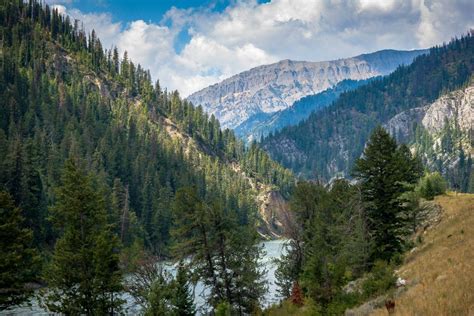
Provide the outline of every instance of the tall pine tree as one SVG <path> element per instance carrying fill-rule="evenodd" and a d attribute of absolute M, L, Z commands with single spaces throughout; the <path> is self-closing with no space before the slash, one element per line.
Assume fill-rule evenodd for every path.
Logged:
<path fill-rule="evenodd" d="M 193 300 L 192 293 L 190 287 L 189 276 L 189 272 L 182 261 L 178 266 L 176 277 L 174 284 L 174 293 L 172 301 L 174 308 L 174 312 L 176 316 L 194 316 L 196 313 Z"/>
<path fill-rule="evenodd" d="M 53 256 L 46 273 L 46 280 L 48 284 L 48 289 L 45 294 L 45 303 L 50 311 L 68 314 L 111 314 L 117 312 L 123 302 L 117 297 L 122 289 L 119 265 L 118 249 L 119 245 L 117 237 L 113 235 L 107 223 L 107 217 L 104 199 L 94 185 L 92 177 L 79 168 L 74 160 L 68 159 L 62 175 L 62 184 L 57 190 L 55 205 L 51 208 L 53 222 L 60 233 L 60 237 L 56 243 Z"/>
<path fill-rule="evenodd" d="M 406 184 L 413 184 L 417 182 L 422 172 L 418 159 L 412 157 L 406 146 L 398 146 L 395 140 L 381 127 L 377 127 L 373 132 L 361 158 L 356 161 L 354 172 L 355 177 L 361 182 L 362 198 L 365 203 L 365 210 L 368 221 L 368 229 L 374 244 L 371 254 L 371 262 L 377 259 L 390 260 L 393 255 L 402 251 L 404 237 L 407 232 L 404 216 L 407 212 L 406 206 L 399 197 L 409 188 Z"/>
<path fill-rule="evenodd" d="M 26 288 L 25 284 L 33 280 L 34 272 L 38 257 L 35 249 L 32 248 L 33 233 L 30 229 L 24 228 L 24 219 L 19 208 L 15 207 L 13 199 L 8 193 L 2 191 L 0 194 L 0 289 L 0 310 L 7 309 L 12 306 L 20 304 L 27 300 L 32 293 L 31 289 Z"/>

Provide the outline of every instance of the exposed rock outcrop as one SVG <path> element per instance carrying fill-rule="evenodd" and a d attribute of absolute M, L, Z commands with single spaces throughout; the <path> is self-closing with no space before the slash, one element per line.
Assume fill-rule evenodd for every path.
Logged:
<path fill-rule="evenodd" d="M 266 190 L 259 195 L 258 200 L 260 206 L 259 209 L 260 218 L 261 222 L 259 226 L 259 233 L 266 238 L 280 238 L 288 235 L 288 229 L 293 226 L 293 219 L 289 210 L 288 203 L 278 191 L 270 190 Z"/>
<path fill-rule="evenodd" d="M 398 138 L 407 139 L 412 139 L 415 131 L 413 127 L 417 125 L 421 126 L 433 137 L 434 145 L 438 146 L 443 135 L 447 125 L 460 132 L 460 143 L 456 145 L 461 146 L 469 153 L 471 150 L 471 143 L 469 138 L 474 128 L 474 83 L 472 83 L 465 88 L 457 90 L 442 96 L 434 102 L 426 106 L 409 110 L 398 114 L 388 121 L 384 126 L 389 131 Z"/>
<path fill-rule="evenodd" d="M 234 128 L 252 116 L 259 113 L 271 113 L 288 108 L 296 101 L 305 96 L 316 94 L 333 86 L 344 79 L 360 80 L 390 73 L 402 64 L 410 64 L 415 57 L 427 51 L 422 50 L 408 51 L 385 50 L 377 52 L 334 61 L 314 62 L 283 60 L 274 64 L 260 66 L 241 73 L 190 95 L 187 99 L 196 105 L 202 105 L 205 111 L 216 116 L 224 128 Z"/>

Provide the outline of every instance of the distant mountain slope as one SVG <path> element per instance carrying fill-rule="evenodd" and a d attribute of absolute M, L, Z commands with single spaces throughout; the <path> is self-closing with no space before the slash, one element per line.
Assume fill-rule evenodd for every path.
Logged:
<path fill-rule="evenodd" d="M 423 107 L 411 109 L 398 114 L 383 125 L 400 141 L 411 143 L 411 147 L 416 151 L 423 160 L 426 166 L 443 174 L 450 182 L 453 188 L 466 192 L 474 191 L 474 171 L 471 155 L 474 155 L 474 78 L 467 86 L 442 96 L 432 103 Z"/>
<path fill-rule="evenodd" d="M 425 106 L 435 101 L 439 96 L 456 89 L 467 83 L 474 70 L 474 39 L 472 33 L 447 45 L 430 49 L 430 54 L 418 57 L 410 66 L 400 68 L 390 75 L 372 82 L 353 91 L 342 94 L 335 103 L 313 115 L 297 126 L 288 127 L 263 141 L 263 145 L 273 158 L 294 170 L 298 174 L 308 177 L 320 177 L 327 180 L 340 173 L 348 176 L 355 159 L 359 157 L 373 128 L 377 125 L 386 123 L 396 115 L 407 110 Z"/>
<path fill-rule="evenodd" d="M 283 60 L 274 64 L 260 66 L 241 73 L 190 95 L 187 100 L 196 105 L 202 105 L 204 110 L 210 114 L 214 114 L 225 128 L 234 128 L 252 116 L 262 113 L 271 113 L 288 108 L 296 101 L 308 95 L 313 95 L 332 87 L 343 79 L 361 80 L 390 73 L 402 64 L 410 64 L 414 58 L 426 52 L 425 50 L 405 51 L 383 50 L 377 52 L 339 60 L 319 62 L 314 62 Z"/>
<path fill-rule="evenodd" d="M 372 79 L 354 81 L 346 79 L 338 83 L 333 87 L 314 95 L 308 95 L 297 101 L 290 107 L 280 111 L 272 113 L 259 113 L 252 116 L 241 124 L 234 128 L 235 134 L 246 142 L 250 142 L 254 140 L 259 140 L 263 137 L 267 136 L 272 132 L 278 131 L 287 126 L 296 124 L 309 117 L 313 111 L 317 111 L 329 105 L 338 98 L 341 93 L 353 90 L 369 82 Z"/>

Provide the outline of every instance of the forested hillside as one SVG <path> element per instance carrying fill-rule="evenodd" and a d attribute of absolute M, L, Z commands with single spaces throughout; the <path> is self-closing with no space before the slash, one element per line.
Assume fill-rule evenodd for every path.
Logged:
<path fill-rule="evenodd" d="M 287 126 L 296 125 L 300 122 L 309 117 L 311 113 L 319 110 L 329 105 L 334 101 L 344 92 L 353 90 L 369 82 L 369 80 L 344 80 L 336 84 L 335 86 L 317 94 L 306 96 L 294 102 L 292 106 L 283 110 L 273 113 L 259 113 L 250 117 L 244 122 L 233 129 L 236 135 L 245 141 L 249 142 L 253 140 L 259 141 L 262 137 L 267 137 L 270 133 L 274 133 Z"/>
<path fill-rule="evenodd" d="M 254 226 L 257 218 L 256 194 L 263 185 L 288 193 L 292 180 L 292 175 L 270 159 L 266 153 L 256 147 L 247 150 L 231 131 L 220 129 L 219 123 L 213 116 L 208 117 L 200 107 L 195 107 L 180 98 L 178 92 L 164 92 L 157 81 L 154 85 L 149 72 L 127 58 L 127 53 L 120 57 L 117 49 L 104 50 L 95 33 L 85 34 L 79 21 L 71 22 L 69 18 L 34 1 L 3 1 L 0 7 L 1 34 L 0 75 L 0 187 L 13 195 L 15 204 L 22 209 L 28 227 L 33 230 L 35 246 L 49 248 L 54 244 L 57 234 L 48 219 L 50 215 L 49 207 L 57 198 L 55 187 L 60 184 L 60 177 L 66 158 L 77 160 L 82 169 L 95 175 L 96 188 L 102 190 L 109 220 L 113 224 L 125 246 L 138 243 L 160 254 L 169 254 L 170 230 L 172 223 L 172 202 L 178 188 L 197 186 L 199 197 L 205 200 L 219 199 L 225 208 L 234 214 L 240 224 Z"/>
<path fill-rule="evenodd" d="M 328 180 L 337 175 L 349 176 L 352 165 L 361 154 L 370 133 L 377 125 L 386 123 L 397 114 L 407 110 L 428 105 L 442 95 L 466 85 L 474 70 L 474 37 L 471 33 L 459 39 L 455 39 L 448 44 L 430 49 L 429 54 L 420 56 L 409 66 L 402 66 L 389 76 L 375 80 L 367 85 L 343 94 L 330 106 L 312 115 L 305 121 L 296 126 L 288 127 L 263 141 L 263 145 L 273 158 L 300 175 Z"/>
<path fill-rule="evenodd" d="M 443 95 L 434 102 L 425 106 L 408 110 L 396 115 L 385 124 L 386 128 L 400 141 L 409 143 L 411 148 L 418 154 L 428 168 L 440 172 L 449 182 L 452 189 L 463 192 L 474 192 L 474 173 L 472 159 L 474 144 L 474 80 L 473 76 L 468 84 L 459 89 Z"/>

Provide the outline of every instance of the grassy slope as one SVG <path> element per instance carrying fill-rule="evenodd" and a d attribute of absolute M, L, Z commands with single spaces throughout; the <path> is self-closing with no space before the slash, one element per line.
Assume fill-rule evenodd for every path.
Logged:
<path fill-rule="evenodd" d="M 403 265 L 398 270 L 398 275 L 407 280 L 407 289 L 395 299 L 396 304 L 395 315 L 474 315 L 474 194 L 462 194 L 451 193 L 436 197 L 435 202 L 443 208 L 440 222 L 427 229 L 423 236 L 423 243 L 408 254 Z M 266 311 L 264 315 L 271 316 L 309 316 L 315 314 L 305 306 L 299 309 L 287 301 L 280 307 L 276 306 Z M 383 307 L 373 311 L 370 315 L 388 315 L 387 308 Z"/>
<path fill-rule="evenodd" d="M 396 299 L 395 315 L 474 315 L 474 194 L 459 194 L 452 193 L 435 198 L 435 201 L 443 207 L 443 216 L 440 223 L 423 234 L 424 243 L 407 256 L 405 263 L 398 269 L 398 274 L 408 282 L 407 290 Z M 388 315 L 385 307 L 374 311 L 372 315 Z"/>

